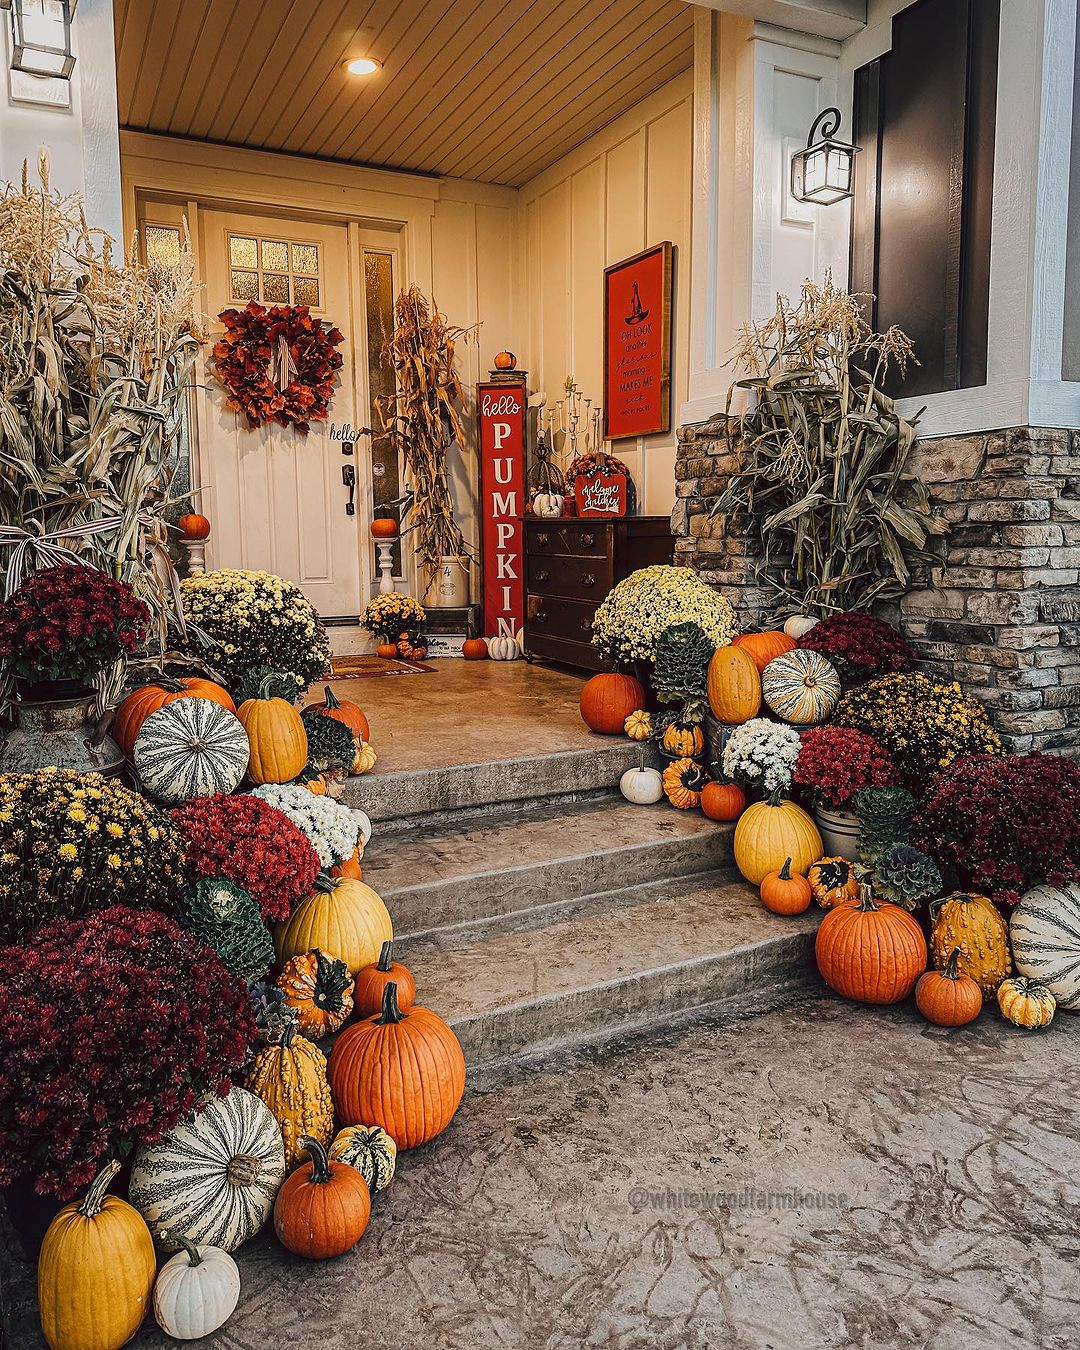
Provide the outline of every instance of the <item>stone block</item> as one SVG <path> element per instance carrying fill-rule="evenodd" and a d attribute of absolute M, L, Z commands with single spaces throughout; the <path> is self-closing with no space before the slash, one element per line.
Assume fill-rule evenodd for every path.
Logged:
<path fill-rule="evenodd" d="M 987 438 L 980 436 L 963 436 L 921 441 L 914 447 L 909 463 L 910 467 L 924 482 L 937 484 L 971 480 L 982 470 L 987 450 Z"/>
<path fill-rule="evenodd" d="M 936 621 L 931 621 L 926 628 L 926 636 L 933 641 L 957 644 L 973 644 L 988 645 L 994 642 L 995 630 L 989 625 Z"/>
<path fill-rule="evenodd" d="M 1080 622 L 1080 596 L 1042 597 L 1040 601 L 1040 616 L 1043 621 L 1049 623 L 1072 622 Z"/>
<path fill-rule="evenodd" d="M 1052 547 L 1064 543 L 1064 531 L 1060 524 L 1015 524 L 1005 525 L 1000 532 L 1002 542 L 1006 545 L 1022 548 L 1035 547 Z"/>
<path fill-rule="evenodd" d="M 1037 622 L 1039 618 L 1039 597 L 1033 593 L 1006 593 L 992 592 L 972 594 L 967 602 L 967 613 L 973 620 L 1004 624 L 1028 624 Z"/>
<path fill-rule="evenodd" d="M 1074 683 L 1069 685 L 1061 685 L 1057 687 L 1046 689 L 1043 693 L 1044 706 L 1051 709 L 1080 708 L 1080 683 Z"/>
<path fill-rule="evenodd" d="M 1064 623 L 1059 626 L 1060 641 L 1061 645 L 1071 648 L 1076 648 L 1080 647 L 1080 624 Z"/>
<path fill-rule="evenodd" d="M 1048 566 L 1050 559 L 1050 550 L 1046 548 L 976 548 L 956 551 L 955 562 L 990 568 L 1028 568 Z"/>
<path fill-rule="evenodd" d="M 1032 654 L 1036 668 L 1050 668 L 1058 671 L 1060 683 L 1065 683 L 1075 680 L 1080 682 L 1080 654 L 1076 650 L 1066 646 L 1035 650 Z"/>
<path fill-rule="evenodd" d="M 1013 734 L 1029 734 L 1062 729 L 1066 724 L 1064 713 L 1056 709 L 1040 709 L 1029 711 L 1000 711 L 997 716 L 997 723 L 999 730 Z"/>
<path fill-rule="evenodd" d="M 956 525 L 947 535 L 949 551 L 956 548 L 987 547 L 1000 543 L 1004 533 L 998 523 L 984 523 L 974 524 L 965 522 Z M 1040 528 L 1024 526 L 1009 526 L 1010 529 L 1023 528 Z M 1007 541 L 1020 543 L 1021 541 Z"/>
<path fill-rule="evenodd" d="M 905 615 L 920 615 L 930 618 L 955 619 L 964 616 L 968 596 L 964 591 L 949 589 L 947 590 L 927 590 L 913 591 L 906 594 L 900 600 L 901 612 Z"/>
<path fill-rule="evenodd" d="M 989 589 L 998 584 L 995 579 L 996 575 L 993 569 L 985 567 L 960 566 L 934 569 L 934 584 L 940 587 L 973 590 Z"/>
<path fill-rule="evenodd" d="M 1044 706 L 1045 690 L 1022 690 L 994 688 L 979 691 L 978 697 L 984 705 L 998 711 L 1023 712 L 1031 712 Z M 963 675 L 958 674 L 958 678 L 964 683 Z"/>
<path fill-rule="evenodd" d="M 1005 522 L 1028 521 L 1045 521 L 1051 518 L 1051 505 L 1049 500 L 1033 499 L 999 500 L 974 501 L 969 507 L 968 516 L 973 521 L 990 521 Z"/>

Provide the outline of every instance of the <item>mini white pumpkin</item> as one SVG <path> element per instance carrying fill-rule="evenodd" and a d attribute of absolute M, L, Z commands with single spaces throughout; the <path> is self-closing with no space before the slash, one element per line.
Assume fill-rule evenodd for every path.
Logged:
<path fill-rule="evenodd" d="M 166 1334 L 178 1340 L 197 1340 L 221 1328 L 236 1309 L 240 1292 L 240 1276 L 235 1261 L 227 1252 L 212 1246 L 196 1246 L 180 1233 L 173 1231 L 167 1235 L 171 1242 L 180 1244 L 183 1250 L 166 1262 L 159 1273 L 153 1291 L 153 1303 L 156 1320 Z"/>
<path fill-rule="evenodd" d="M 556 493 L 541 493 L 535 495 L 532 502 L 534 514 L 544 518 L 553 518 L 561 515 L 565 499 L 563 495 Z"/>
<path fill-rule="evenodd" d="M 1080 885 L 1069 883 L 1058 886 L 1047 883 L 1028 890 L 1012 912 L 1009 922 L 1009 934 L 1015 966 L 1018 972 L 1045 985 L 1054 997 L 1058 1007 L 1073 1011 L 1080 1009 Z"/>
<path fill-rule="evenodd" d="M 352 808 L 352 812 L 359 825 L 359 837 L 358 846 L 362 858 L 364 849 L 370 841 L 372 833 L 372 823 L 367 813 L 358 808 Z"/>
<path fill-rule="evenodd" d="M 799 614 L 791 616 L 786 620 L 783 626 L 784 633 L 795 640 L 796 642 L 818 624 L 819 618 Z"/>
<path fill-rule="evenodd" d="M 663 778 L 656 769 L 642 765 L 625 771 L 620 780 L 620 792 L 631 803 L 644 805 L 658 803 L 664 795 Z"/>
<path fill-rule="evenodd" d="M 521 649 L 518 642 L 515 638 L 506 636 L 488 638 L 488 651 L 490 659 L 498 661 L 514 661 L 521 655 Z"/>
<path fill-rule="evenodd" d="M 148 717 L 138 732 L 133 749 L 133 764 L 140 783 L 150 795 L 167 804 L 179 804 L 194 797 L 230 793 L 238 786 L 247 770 L 250 748 L 246 730 L 235 715 L 214 701 L 196 697 L 175 700 L 166 704 Z"/>

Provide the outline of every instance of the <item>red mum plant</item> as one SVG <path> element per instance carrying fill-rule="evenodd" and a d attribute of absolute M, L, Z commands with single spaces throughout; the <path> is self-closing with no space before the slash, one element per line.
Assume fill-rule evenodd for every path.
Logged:
<path fill-rule="evenodd" d="M 912 842 L 934 858 L 956 887 L 989 895 L 1000 903 L 1016 904 L 1028 888 L 1047 880 L 1056 884 L 1080 879 L 1080 765 L 1057 756 L 1036 753 L 1025 755 L 974 755 L 956 760 L 947 774 L 942 774 L 916 819 Z"/>
<path fill-rule="evenodd" d="M 227 1093 L 230 1073 L 240 1067 L 257 1032 L 245 982 L 230 973 L 217 956 L 165 915 L 117 905 L 85 917 L 46 924 L 25 944 L 0 949 L 0 1184 L 28 1177 L 39 1192 L 66 1199 L 84 1187 L 107 1158 L 126 1155 L 136 1143 L 153 1141 L 171 1129 L 209 1092 Z"/>
<path fill-rule="evenodd" d="M 31 681 L 87 678 L 137 649 L 149 630 L 150 611 L 127 584 L 116 581 L 94 567 L 65 563 L 39 571 L 26 578 L 7 600 L 0 603 L 0 658 L 16 676 Z"/>
<path fill-rule="evenodd" d="M 857 730 L 828 725 L 812 728 L 802 733 L 802 744 L 793 773 L 793 781 L 810 789 L 816 802 L 829 809 L 850 810 L 856 792 L 862 789 L 896 786 L 898 776 L 889 754 L 873 737 Z"/>
<path fill-rule="evenodd" d="M 191 879 L 224 877 L 251 894 L 266 921 L 287 919 L 293 906 L 312 892 L 320 865 L 317 853 L 303 832 L 281 811 L 257 797 L 245 794 L 229 796 L 222 795 L 196 798 L 171 812 L 187 845 L 187 870 Z"/>
<path fill-rule="evenodd" d="M 837 667 L 847 684 L 857 684 L 880 675 L 906 671 L 911 667 L 915 654 L 907 640 L 888 624 L 866 612 L 852 611 L 828 616 L 797 641 L 800 648 L 818 652 L 829 658 Z"/>

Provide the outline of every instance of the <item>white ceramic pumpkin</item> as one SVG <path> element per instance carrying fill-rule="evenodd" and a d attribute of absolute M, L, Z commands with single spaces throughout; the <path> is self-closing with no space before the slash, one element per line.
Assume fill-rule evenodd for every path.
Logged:
<path fill-rule="evenodd" d="M 653 804 L 660 801 L 664 795 L 663 779 L 660 773 L 654 768 L 643 765 L 629 769 L 620 778 L 620 791 L 627 800 L 635 804 Z"/>
<path fill-rule="evenodd" d="M 1061 1009 L 1080 1010 L 1080 886 L 1074 883 L 1058 886 L 1047 883 L 1029 890 L 1015 907 L 1009 920 L 1009 934 L 1014 963 L 1018 972 L 1047 986 Z"/>
<path fill-rule="evenodd" d="M 234 1086 L 224 1098 L 211 1098 L 204 1110 L 185 1120 L 159 1141 L 139 1147 L 132 1170 L 129 1199 L 165 1248 L 177 1245 L 160 1235 L 165 1231 L 183 1232 L 192 1243 L 234 1250 L 260 1230 L 271 1216 L 275 1197 L 285 1175 L 285 1154 L 280 1126 L 269 1109 L 256 1095 Z"/>
<path fill-rule="evenodd" d="M 195 1246 L 181 1234 L 175 1233 L 170 1236 L 182 1245 L 183 1250 L 166 1262 L 158 1274 L 153 1293 L 155 1319 L 166 1334 L 178 1340 L 195 1340 L 209 1335 L 224 1325 L 237 1306 L 240 1292 L 240 1276 L 235 1261 L 226 1251 L 210 1246 Z"/>
<path fill-rule="evenodd" d="M 150 795 L 167 804 L 178 804 L 194 797 L 234 792 L 247 770 L 250 750 L 247 734 L 237 716 L 215 702 L 197 696 L 175 700 L 166 704 L 148 717 L 138 732 L 133 749 L 133 764 L 140 783 Z"/>
<path fill-rule="evenodd" d="M 763 697 L 770 709 L 784 720 L 797 725 L 812 725 L 825 721 L 835 709 L 841 693 L 841 681 L 836 669 L 826 657 L 815 651 L 796 649 L 776 657 L 767 664 L 761 678 Z"/>
<path fill-rule="evenodd" d="M 565 499 L 561 494 L 540 492 L 534 496 L 532 502 L 534 514 L 544 518 L 552 518 L 561 516 Z"/>
<path fill-rule="evenodd" d="M 515 638 L 507 636 L 500 636 L 487 639 L 489 658 L 496 661 L 514 661 L 521 655 L 521 649 L 518 642 Z"/>
<path fill-rule="evenodd" d="M 819 623 L 819 618 L 804 615 L 793 615 L 786 620 L 783 626 L 784 633 L 797 641 Z"/>

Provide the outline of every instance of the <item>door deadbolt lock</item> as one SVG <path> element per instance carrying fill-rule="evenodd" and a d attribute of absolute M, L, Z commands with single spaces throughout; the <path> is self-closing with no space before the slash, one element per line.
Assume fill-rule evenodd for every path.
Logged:
<path fill-rule="evenodd" d="M 349 494 L 345 509 L 347 515 L 351 516 L 355 515 L 355 503 L 356 473 L 355 466 L 351 463 L 342 465 L 342 482 L 349 490 Z"/>

